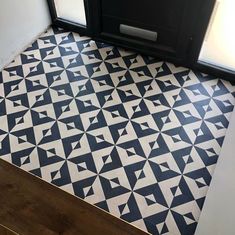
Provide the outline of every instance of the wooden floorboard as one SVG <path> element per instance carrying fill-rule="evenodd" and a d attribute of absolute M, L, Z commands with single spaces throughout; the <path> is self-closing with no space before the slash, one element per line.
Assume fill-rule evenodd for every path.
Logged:
<path fill-rule="evenodd" d="M 0 160 L 0 224 L 5 226 L 22 235 L 94 235 L 145 235 L 148 234 L 131 225 L 115 217 L 96 207 L 89 204 L 82 200 L 67 193 L 56 187 L 51 185 L 32 175 L 4 161 Z"/>
<path fill-rule="evenodd" d="M 20 235 L 16 233 L 7 228 L 0 224 L 0 235 Z"/>

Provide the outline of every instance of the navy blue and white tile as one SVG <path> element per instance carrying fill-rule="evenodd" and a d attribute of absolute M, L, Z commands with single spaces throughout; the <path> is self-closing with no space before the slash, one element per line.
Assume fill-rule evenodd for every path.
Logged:
<path fill-rule="evenodd" d="M 57 28 L 51 28 L 0 73 L 0 154 L 1 158 L 89 202 L 153 234 L 194 234 L 203 204 L 223 142 L 235 101 L 235 86 L 229 82 L 149 57 L 94 41 L 89 38 Z"/>

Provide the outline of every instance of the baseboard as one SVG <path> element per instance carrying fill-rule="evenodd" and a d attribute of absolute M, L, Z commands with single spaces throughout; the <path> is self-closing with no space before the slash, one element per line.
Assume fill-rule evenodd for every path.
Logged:
<path fill-rule="evenodd" d="M 52 24 L 50 24 L 41 31 L 34 37 L 31 39 L 29 43 L 28 43 L 23 47 L 17 50 L 13 53 L 12 54 L 9 59 L 6 60 L 3 64 L 4 65 L 0 65 L 0 71 L 1 71 L 6 67 L 13 61 L 16 56 L 20 54 L 28 48 L 31 44 L 37 40 L 39 36 L 43 34 L 51 25 Z"/>

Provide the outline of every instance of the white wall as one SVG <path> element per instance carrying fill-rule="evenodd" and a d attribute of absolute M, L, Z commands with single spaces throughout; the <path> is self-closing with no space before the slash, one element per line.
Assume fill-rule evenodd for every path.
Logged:
<path fill-rule="evenodd" d="M 46 0 L 0 0 L 0 70 L 6 65 L 12 61 L 17 54 L 18 54 L 24 49 L 40 34 L 51 24 L 50 16 Z"/>

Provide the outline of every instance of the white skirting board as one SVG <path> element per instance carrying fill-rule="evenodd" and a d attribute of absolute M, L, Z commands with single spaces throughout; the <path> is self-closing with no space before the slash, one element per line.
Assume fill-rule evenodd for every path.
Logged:
<path fill-rule="evenodd" d="M 20 53 L 27 48 L 27 46 L 31 43 L 45 30 L 46 30 L 51 23 L 51 20 L 48 5 L 46 0 L 1 0 L 0 13 L 0 71 L 7 65 Z"/>
<path fill-rule="evenodd" d="M 226 135 L 222 149 L 208 192 L 202 212 L 199 221 L 195 235 L 230 235 L 235 234 L 235 111 L 234 109 Z"/>

